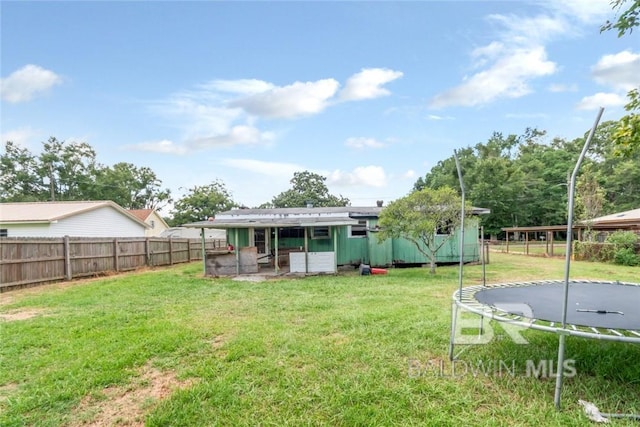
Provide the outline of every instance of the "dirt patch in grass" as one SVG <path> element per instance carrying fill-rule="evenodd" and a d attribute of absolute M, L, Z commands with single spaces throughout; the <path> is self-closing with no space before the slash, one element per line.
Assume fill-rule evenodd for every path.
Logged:
<path fill-rule="evenodd" d="M 213 348 L 217 350 L 224 346 L 225 342 L 226 341 L 222 335 L 217 335 L 219 336 L 215 336 L 211 341 L 211 344 Z"/>
<path fill-rule="evenodd" d="M 15 321 L 26 320 L 37 316 L 42 314 L 46 311 L 42 309 L 25 309 L 21 310 L 16 310 L 5 313 L 0 313 L 0 321 Z"/>
<path fill-rule="evenodd" d="M 0 386 L 0 402 L 5 401 L 8 397 L 10 395 L 16 392 L 19 388 L 18 384 L 14 383 L 10 383 Z"/>
<path fill-rule="evenodd" d="M 149 412 L 162 400 L 168 397 L 176 390 L 187 388 L 192 385 L 193 381 L 181 381 L 177 379 L 173 371 L 161 371 L 148 364 L 140 369 L 139 376 L 126 386 L 106 387 L 100 395 L 91 395 L 85 397 L 75 411 L 74 417 L 77 421 L 70 424 L 71 427 L 85 426 L 98 427 L 118 425 L 119 426 L 144 426 L 144 416 Z"/>

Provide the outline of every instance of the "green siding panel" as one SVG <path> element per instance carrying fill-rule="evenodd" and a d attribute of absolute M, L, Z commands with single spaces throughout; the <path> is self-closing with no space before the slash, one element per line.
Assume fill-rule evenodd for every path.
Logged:
<path fill-rule="evenodd" d="M 388 267 L 394 264 L 428 264 L 427 257 L 417 250 L 414 244 L 406 239 L 389 239 L 383 242 L 379 241 L 377 233 L 373 230 L 378 219 L 369 218 L 369 230 L 366 237 L 349 237 L 349 229 L 346 225 L 337 227 L 337 265 L 356 265 L 363 263 L 378 267 Z M 478 262 L 480 258 L 478 239 L 478 221 L 474 217 L 465 222 L 464 249 L 464 262 Z M 446 241 L 438 251 L 436 257 L 436 263 L 459 263 L 459 245 L 460 233 L 458 232 Z M 321 239 L 308 238 L 308 251 L 313 252 L 325 252 L 334 250 L 333 227 L 331 227 L 331 238 Z M 238 232 L 238 243 L 239 247 L 249 246 L 249 229 L 229 229 L 228 234 L 229 242 L 235 244 L 235 233 Z M 304 238 L 281 238 L 278 242 L 279 249 L 304 248 Z M 441 236 L 440 238 L 444 240 L 447 236 Z"/>

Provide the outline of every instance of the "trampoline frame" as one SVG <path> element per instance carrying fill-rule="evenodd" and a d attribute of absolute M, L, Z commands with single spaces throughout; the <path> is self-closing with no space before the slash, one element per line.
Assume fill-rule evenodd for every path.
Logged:
<path fill-rule="evenodd" d="M 482 303 L 475 299 L 475 294 L 480 291 L 489 289 L 523 287 L 528 286 L 542 286 L 552 284 L 564 284 L 563 280 L 546 280 L 542 281 L 520 282 L 488 285 L 475 285 L 456 290 L 453 295 L 453 300 L 458 307 L 486 318 L 526 328 L 564 335 L 576 336 L 586 338 L 600 340 L 635 343 L 640 344 L 640 330 L 614 329 L 568 324 L 564 327 L 558 322 L 548 321 L 543 319 L 527 318 L 521 315 L 512 314 L 493 306 Z M 591 283 L 634 286 L 640 287 L 640 284 L 622 282 L 583 280 L 573 280 L 572 283 Z M 455 319 L 453 319 L 454 324 L 455 328 Z"/>
<path fill-rule="evenodd" d="M 568 191 L 567 240 L 566 239 L 565 271 L 563 284 L 564 292 L 562 300 L 562 318 L 561 327 L 557 327 L 553 324 L 544 325 L 535 319 L 521 324 L 531 328 L 556 333 L 558 337 L 558 366 L 564 366 L 566 338 L 571 335 L 594 339 L 605 339 L 609 341 L 629 342 L 636 343 L 640 342 L 640 337 L 631 336 L 637 334 L 628 330 L 621 332 L 615 329 L 607 329 L 608 334 L 602 334 L 596 327 L 589 331 L 575 325 L 568 325 L 567 316 L 569 293 L 571 255 L 575 192 L 578 171 L 589 147 L 593 136 L 604 111 L 604 107 L 600 107 L 598 114 L 575 165 L 569 182 Z M 455 359 L 454 349 L 455 345 L 455 327 L 458 310 L 463 304 L 468 309 L 481 315 L 480 319 L 487 317 L 501 321 L 516 324 L 522 320 L 503 311 L 499 316 L 491 310 L 487 311 L 480 308 L 488 306 L 477 301 L 478 305 L 473 304 L 472 300 L 468 299 L 469 293 L 475 294 L 470 287 L 463 291 L 463 233 L 464 227 L 462 227 L 459 275 L 459 289 L 454 295 L 454 303 L 452 311 L 452 323 L 449 347 L 449 357 L 451 361 Z M 465 210 L 465 191 L 461 168 L 456 151 L 454 149 L 454 155 L 462 196 L 461 217 L 464 218 Z M 556 378 L 554 401 L 557 410 L 561 409 L 561 393 L 564 376 L 562 371 Z M 483 286 L 485 282 L 483 273 Z M 467 303 L 462 303 L 464 298 Z M 487 289 L 486 285 L 481 289 Z M 517 285 L 511 283 L 512 287 Z M 480 329 L 482 333 L 482 324 Z"/>

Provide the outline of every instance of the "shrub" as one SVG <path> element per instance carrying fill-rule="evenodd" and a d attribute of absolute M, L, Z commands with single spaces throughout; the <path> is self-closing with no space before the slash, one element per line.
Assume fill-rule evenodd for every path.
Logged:
<path fill-rule="evenodd" d="M 640 265 L 640 257 L 636 254 L 634 249 L 626 248 L 621 248 L 616 251 L 614 255 L 614 263 L 620 265 L 631 266 L 635 266 Z"/>
<path fill-rule="evenodd" d="M 594 242 L 584 242 L 576 241 L 574 244 L 574 258 L 577 260 L 582 260 L 598 262 L 609 262 L 613 261 L 615 249 L 614 244 Z"/>
<path fill-rule="evenodd" d="M 614 245 L 613 263 L 621 265 L 634 266 L 640 265 L 640 258 L 636 253 L 636 246 L 638 242 L 638 235 L 629 231 L 616 231 L 607 237 L 606 242 Z"/>
<path fill-rule="evenodd" d="M 608 236 L 605 243 L 611 243 L 615 245 L 617 249 L 624 248 L 633 249 L 638 241 L 638 235 L 630 231 L 616 231 Z"/>
<path fill-rule="evenodd" d="M 574 256 L 576 260 L 584 260 L 602 262 L 611 262 L 621 265 L 635 266 L 640 265 L 640 257 L 637 250 L 639 245 L 640 237 L 634 233 L 629 231 L 616 231 L 607 237 L 605 243 L 589 242 L 584 242 L 576 241 L 574 244 Z"/>

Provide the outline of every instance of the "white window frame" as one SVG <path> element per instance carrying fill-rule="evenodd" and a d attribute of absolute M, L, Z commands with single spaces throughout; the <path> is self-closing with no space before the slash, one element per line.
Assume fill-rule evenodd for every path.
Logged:
<path fill-rule="evenodd" d="M 313 226 L 315 227 L 311 227 L 311 238 L 314 239 L 330 239 L 331 237 L 331 230 L 329 226 Z M 316 230 L 319 229 L 327 229 L 326 234 L 322 233 L 318 235 L 316 235 Z"/>
<path fill-rule="evenodd" d="M 348 226 L 349 230 L 349 235 L 348 233 L 349 238 L 366 238 L 367 236 L 367 232 L 369 224 L 369 220 L 358 220 L 358 224 L 357 226 L 353 225 Z M 354 235 L 353 232 L 354 227 L 358 230 L 363 230 L 365 234 L 358 234 Z"/>

